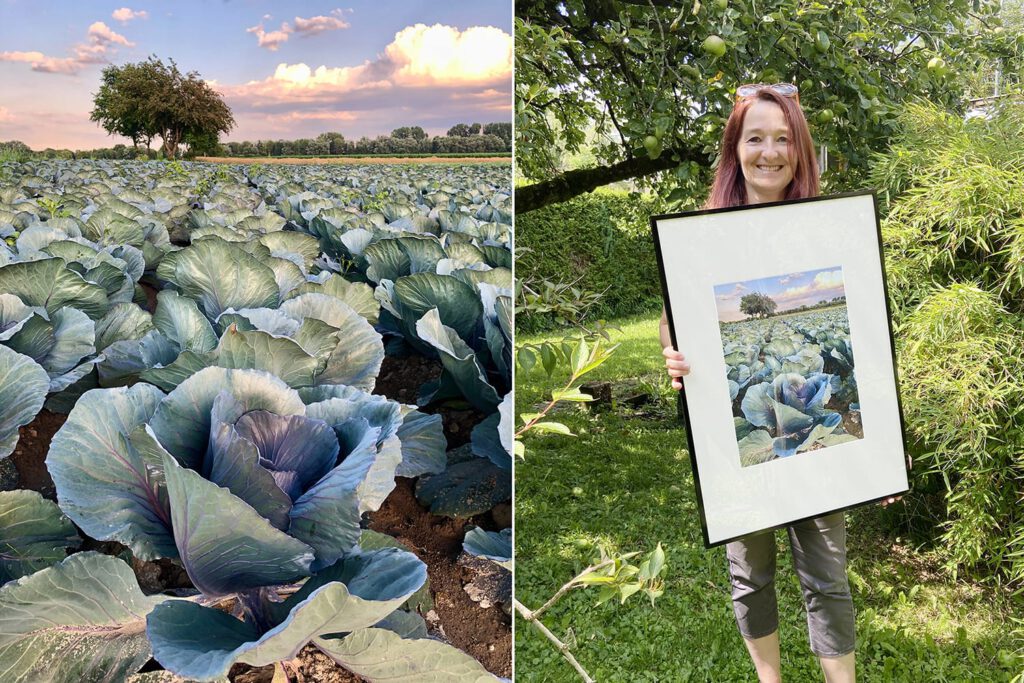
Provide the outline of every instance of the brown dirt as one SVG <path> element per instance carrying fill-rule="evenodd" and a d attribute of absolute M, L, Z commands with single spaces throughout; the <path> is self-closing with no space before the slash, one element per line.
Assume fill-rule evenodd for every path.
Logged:
<path fill-rule="evenodd" d="M 481 608 L 471 600 L 464 587 L 476 578 L 476 572 L 458 563 L 466 528 L 477 525 L 491 531 L 506 528 L 496 524 L 495 515 L 488 513 L 474 517 L 467 521 L 432 515 L 419 505 L 414 496 L 414 480 L 399 477 L 396 487 L 379 510 L 371 516 L 370 529 L 396 537 L 427 564 L 430 586 L 434 594 L 435 610 L 440 618 L 440 624 L 428 617 L 428 626 L 433 634 L 442 636 L 449 642 L 477 659 L 492 673 L 511 678 L 511 619 L 497 607 Z"/>
<path fill-rule="evenodd" d="M 426 382 L 437 379 L 443 370 L 440 361 L 413 354 L 406 357 L 385 356 L 373 393 L 407 404 L 415 405 L 420 387 Z M 485 416 L 462 402 L 457 402 L 428 407 L 425 412 L 441 415 L 449 450 L 470 442 L 472 428 Z"/>
<path fill-rule="evenodd" d="M 155 312 L 157 304 L 157 295 L 159 290 L 154 286 L 145 282 L 139 282 L 139 285 L 146 294 L 147 302 L 146 310 L 151 313 Z"/>
<path fill-rule="evenodd" d="M 196 161 L 213 163 L 236 164 L 254 164 L 252 163 L 291 165 L 367 164 L 382 164 L 386 165 L 407 164 L 467 164 L 505 162 L 511 164 L 511 157 L 435 157 L 354 157 L 304 158 L 264 157 L 196 157 Z"/>
<path fill-rule="evenodd" d="M 301 683 L 362 683 L 365 679 L 344 669 L 313 645 L 306 645 L 295 659 L 284 664 L 291 681 Z M 242 664 L 235 664 L 229 672 L 229 680 L 233 683 L 272 683 L 275 667 L 271 665 L 255 668 Z"/>
<path fill-rule="evenodd" d="M 46 498 L 56 501 L 56 493 L 54 484 L 45 465 L 45 461 L 51 439 L 67 419 L 67 415 L 51 412 L 44 408 L 31 423 L 21 428 L 18 444 L 10 457 L 18 472 L 18 488 L 29 489 L 39 492 Z"/>
<path fill-rule="evenodd" d="M 442 415 L 444 433 L 447 440 L 449 450 L 468 443 L 471 438 L 472 428 L 485 417 L 482 414 L 472 409 L 461 409 L 445 406 L 441 406 L 433 411 Z"/>
<path fill-rule="evenodd" d="M 413 354 L 406 357 L 385 356 L 375 384 L 374 393 L 407 404 L 415 404 L 419 388 L 426 382 L 437 379 L 443 370 L 439 360 Z"/>
<path fill-rule="evenodd" d="M 863 427 L 860 418 L 860 411 L 849 411 L 849 402 L 841 403 L 837 401 L 832 401 L 832 405 L 826 407 L 836 411 L 842 416 L 842 427 L 847 433 L 859 438 L 863 438 Z"/>

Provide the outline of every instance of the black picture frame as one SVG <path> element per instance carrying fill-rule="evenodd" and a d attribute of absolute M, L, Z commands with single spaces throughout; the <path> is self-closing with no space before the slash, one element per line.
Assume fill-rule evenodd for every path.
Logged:
<path fill-rule="evenodd" d="M 751 529 L 735 524 L 713 524 L 710 515 L 718 514 L 710 496 L 721 497 L 721 482 L 709 487 L 707 477 L 737 476 L 734 465 L 709 467 L 701 458 L 722 457 L 722 453 L 704 454 L 694 435 L 705 406 L 717 399 L 700 393 L 709 384 L 706 378 L 698 388 L 689 377 L 684 378 L 680 399 L 705 548 L 712 548 L 754 533 L 782 528 L 795 523 L 881 501 L 909 491 L 905 430 L 887 285 L 876 194 L 870 190 L 744 206 L 655 215 L 650 222 L 672 347 L 679 349 L 679 322 L 718 328 L 718 319 L 691 321 L 695 308 L 707 312 L 707 306 L 690 306 L 692 295 L 680 296 L 681 283 L 693 283 L 696 288 L 711 282 L 734 281 L 737 273 L 680 273 L 671 269 L 680 266 L 713 271 L 717 262 L 712 253 L 695 253 L 683 258 L 677 252 L 686 239 L 679 239 L 680 232 L 701 230 L 701 252 L 725 251 L 736 246 L 735 236 L 742 234 L 743 226 L 758 226 L 756 231 L 764 240 L 762 245 L 744 245 L 743 249 L 761 249 L 755 260 L 768 262 L 755 275 L 766 273 L 789 273 L 803 266 L 771 261 L 786 249 L 778 247 L 774 236 L 783 241 L 807 227 L 810 214 L 821 214 L 824 233 L 839 233 L 849 246 L 850 230 L 864 238 L 865 243 L 831 259 L 856 264 L 855 272 L 866 272 L 874 267 L 881 286 L 868 301 L 866 293 L 857 305 L 877 308 L 878 315 L 871 314 L 859 322 L 865 328 L 870 316 L 872 329 L 854 330 L 851 316 L 849 335 L 856 349 L 864 343 L 884 347 L 884 363 L 880 349 L 854 356 L 858 362 L 854 374 L 861 370 L 860 355 L 879 367 L 863 373 L 878 382 L 877 376 L 887 375 L 891 385 L 876 409 L 888 413 L 886 420 L 878 419 L 885 429 L 878 442 L 885 447 L 887 481 L 882 487 L 863 486 L 875 495 L 837 495 L 823 500 L 836 500 L 836 504 L 795 505 L 793 510 L 814 511 L 791 517 L 781 508 L 776 516 L 753 513 Z M 689 358 L 692 365 L 710 357 L 705 343 L 702 358 Z M 859 450 L 878 444 L 868 444 L 866 424 Z M 829 234 L 824 234 L 824 250 L 843 248 L 829 243 Z M 715 240 L 716 224 L 729 227 Z M 813 453 L 796 453 L 807 462 L 816 457 Z M 784 220 L 787 214 L 801 218 L 796 224 Z M 859 211 L 844 216 L 852 201 Z M 731 504 L 729 518 L 737 517 Z M 853 438 L 846 450 L 853 451 Z M 711 443 L 702 435 L 702 444 Z M 723 351 L 719 337 L 719 357 Z M 898 457 L 899 469 L 892 465 Z M 713 410 L 723 410 L 717 403 Z"/>

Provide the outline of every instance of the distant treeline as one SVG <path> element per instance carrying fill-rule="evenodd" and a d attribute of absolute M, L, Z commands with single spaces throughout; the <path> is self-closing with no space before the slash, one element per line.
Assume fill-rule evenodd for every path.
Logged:
<path fill-rule="evenodd" d="M 485 124 L 458 124 L 452 127 L 445 136 L 430 136 L 419 126 L 397 128 L 388 135 L 372 139 L 364 136 L 356 140 L 347 140 L 342 133 L 334 132 L 323 133 L 312 139 L 247 141 L 221 143 L 222 155 L 227 156 L 254 157 L 351 155 L 438 154 L 451 153 L 494 153 L 511 151 L 512 133 L 511 122 Z"/>
<path fill-rule="evenodd" d="M 328 132 L 311 139 L 283 140 L 267 140 L 220 143 L 194 152 L 204 156 L 249 157 L 317 157 L 336 155 L 383 156 L 422 155 L 477 155 L 511 153 L 512 127 L 508 121 L 485 124 L 458 124 L 449 129 L 446 136 L 429 136 L 420 126 L 402 127 L 393 130 L 390 135 L 374 138 L 362 137 L 357 140 L 348 140 L 340 132 Z M 36 152 L 20 141 L 0 142 L 0 160 L 21 160 L 34 157 L 55 158 L 134 159 L 138 158 L 159 159 L 164 157 L 156 150 L 121 144 L 108 148 L 75 151 L 49 148 Z M 196 156 L 190 149 L 184 157 Z"/>
<path fill-rule="evenodd" d="M 815 304 L 810 306 L 806 305 L 781 311 L 774 314 L 777 316 L 786 315 L 805 311 L 842 305 L 846 304 L 846 296 L 840 296 L 829 300 L 822 300 Z"/>

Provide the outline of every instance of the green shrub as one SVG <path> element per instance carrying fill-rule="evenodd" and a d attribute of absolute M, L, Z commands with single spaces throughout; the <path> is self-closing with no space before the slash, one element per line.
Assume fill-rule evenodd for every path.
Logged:
<path fill-rule="evenodd" d="M 1020 344 L 1024 313 L 1024 155 L 1018 142 L 1024 125 L 1024 108 L 1019 104 L 1006 105 L 990 117 L 963 121 L 923 103 L 906 108 L 890 152 L 876 159 L 871 180 L 884 194 L 883 236 L 895 326 L 907 435 L 916 460 L 912 474 L 916 490 L 930 490 L 939 480 L 944 493 L 934 532 L 951 570 L 968 569 L 1016 584 L 1024 584 L 1024 408 L 1024 345 Z"/>
<path fill-rule="evenodd" d="M 624 192 L 596 192 L 516 217 L 516 246 L 523 252 L 516 259 L 517 276 L 527 285 L 545 280 L 561 283 L 573 283 L 579 290 L 601 294 L 600 300 L 590 309 L 589 319 L 616 317 L 655 310 L 661 306 L 661 288 L 648 219 L 661 208 L 656 200 Z M 517 330 L 534 331 L 551 326 L 551 318 L 526 314 L 517 318 Z"/>

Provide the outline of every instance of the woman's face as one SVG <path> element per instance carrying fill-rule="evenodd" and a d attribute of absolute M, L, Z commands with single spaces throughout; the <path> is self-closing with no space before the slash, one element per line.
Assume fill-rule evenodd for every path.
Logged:
<path fill-rule="evenodd" d="M 748 203 L 758 203 L 782 200 L 787 187 L 794 177 L 795 163 L 790 162 L 789 152 L 790 138 L 787 123 L 782 109 L 773 102 L 758 99 L 750 106 L 745 115 L 737 150 L 738 158 L 745 181 Z"/>

